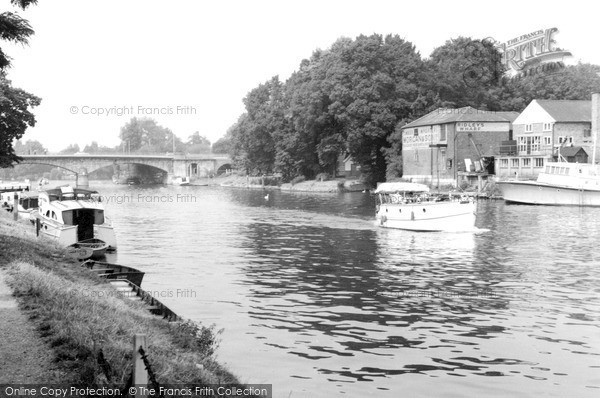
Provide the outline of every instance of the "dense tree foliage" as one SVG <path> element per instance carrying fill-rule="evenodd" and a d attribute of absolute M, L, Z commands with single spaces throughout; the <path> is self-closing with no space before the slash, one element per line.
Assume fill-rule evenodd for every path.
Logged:
<path fill-rule="evenodd" d="M 11 81 L 6 78 L 6 70 L 11 64 L 11 58 L 0 48 L 0 167 L 10 167 L 20 160 L 13 147 L 13 141 L 22 137 L 28 127 L 33 127 L 36 121 L 31 109 L 39 105 L 41 100 L 37 97 L 19 88 L 13 87 Z M 15 13 L 6 11 L 0 14 L 0 39 L 8 42 L 20 44 L 27 44 L 30 37 L 34 32 L 28 22 Z M 11 0 L 12 4 L 24 9 L 31 4 L 35 4 L 37 0 Z"/>
<path fill-rule="evenodd" d="M 359 165 L 366 181 L 371 183 L 402 175 L 402 147 L 401 126 L 439 107 L 459 107 L 470 106 L 484 110 L 522 111 L 532 99 L 589 99 L 591 92 L 600 91 L 599 66 L 582 64 L 567 67 L 551 74 L 546 73 L 508 80 L 499 52 L 492 41 L 460 37 L 449 41 L 432 52 L 431 57 L 423 61 L 412 44 L 395 35 L 382 36 L 375 34 L 370 36 L 361 35 L 355 39 L 340 38 L 326 51 L 316 50 L 310 59 L 302 61 L 297 71 L 283 84 L 275 77 L 250 91 L 244 100 L 246 111 L 228 131 L 229 151 L 238 166 L 251 174 L 278 172 L 288 181 L 297 176 L 313 177 L 322 171 L 334 175 L 340 155 L 349 155 Z"/>
<path fill-rule="evenodd" d="M 411 116 L 411 106 L 418 96 L 418 83 L 424 65 L 413 45 L 396 36 L 358 36 L 355 40 L 340 38 L 328 51 L 315 51 L 310 59 L 302 61 L 300 68 L 284 85 L 276 77 L 252 90 L 244 100 L 246 112 L 230 130 L 232 142 L 231 152 L 237 164 L 250 173 L 279 172 L 287 179 L 302 175 L 310 178 L 321 172 L 335 174 L 339 156 L 349 154 L 361 167 L 367 178 L 374 181 L 385 178 L 385 155 L 382 148 L 389 146 L 387 139 L 399 121 Z"/>

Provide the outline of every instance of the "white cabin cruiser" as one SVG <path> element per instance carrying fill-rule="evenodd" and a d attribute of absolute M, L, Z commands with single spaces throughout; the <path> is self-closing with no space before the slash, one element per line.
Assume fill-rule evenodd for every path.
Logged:
<path fill-rule="evenodd" d="M 426 185 L 406 182 L 380 183 L 375 192 L 377 199 L 376 217 L 381 227 L 418 231 L 471 231 L 475 229 L 476 211 L 476 204 L 474 200 L 465 196 L 439 195 L 429 195 L 429 189 Z"/>
<path fill-rule="evenodd" d="M 40 221 L 40 233 L 57 240 L 60 245 L 68 246 L 92 239 L 97 239 L 105 242 L 110 250 L 116 249 L 116 239 L 113 228 L 109 221 L 104 214 L 104 207 L 99 192 L 67 186 L 63 186 L 58 188 L 41 191 L 39 195 L 39 208 L 36 216 Z"/>
<path fill-rule="evenodd" d="M 505 201 L 510 202 L 528 204 L 551 205 L 596 206 L 600 206 L 600 166 L 591 164 L 585 164 L 562 162 L 548 162 L 536 181 L 502 181 L 498 182 Z"/>

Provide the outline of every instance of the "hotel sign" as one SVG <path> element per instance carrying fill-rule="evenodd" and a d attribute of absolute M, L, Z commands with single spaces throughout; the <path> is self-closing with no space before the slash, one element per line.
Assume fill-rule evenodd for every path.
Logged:
<path fill-rule="evenodd" d="M 554 35 L 558 32 L 558 28 L 551 28 L 537 31 L 522 35 L 498 46 L 499 50 L 503 53 L 503 62 L 507 69 L 515 71 L 517 73 L 522 73 L 529 69 L 534 67 L 539 68 L 541 64 L 546 64 L 552 62 L 562 64 L 563 58 L 573 55 L 568 51 L 558 48 L 554 39 Z"/>

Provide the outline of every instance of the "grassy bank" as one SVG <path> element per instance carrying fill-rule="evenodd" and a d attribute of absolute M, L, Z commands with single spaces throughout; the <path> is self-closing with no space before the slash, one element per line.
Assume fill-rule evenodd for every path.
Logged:
<path fill-rule="evenodd" d="M 212 328 L 190 323 L 169 323 L 150 314 L 141 303 L 120 297 L 110 284 L 81 267 L 78 262 L 70 259 L 66 251 L 36 238 L 33 228 L 24 223 L 14 222 L 3 214 L 0 218 L 0 266 L 9 270 L 9 282 L 19 302 L 20 307 L 34 322 L 42 338 L 51 346 L 56 358 L 68 375 L 69 382 L 90 386 L 102 386 L 123 387 L 128 382 L 132 367 L 132 335 L 143 332 L 147 337 L 149 359 L 159 384 L 191 383 L 204 384 L 237 383 L 237 379 L 214 359 L 214 351 L 217 345 L 218 333 Z"/>

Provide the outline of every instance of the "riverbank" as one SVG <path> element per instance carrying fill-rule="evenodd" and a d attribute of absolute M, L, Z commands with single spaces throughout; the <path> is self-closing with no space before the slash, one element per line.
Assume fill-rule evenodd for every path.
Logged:
<path fill-rule="evenodd" d="M 5 211 L 0 216 L 0 269 L 18 304 L 18 310 L 28 323 L 30 332 L 27 339 L 22 339 L 28 332 L 20 327 L 12 327 L 8 324 L 12 318 L 0 317 L 3 346 L 12 352 L 27 353 L 37 346 L 41 364 L 44 357 L 57 366 L 53 371 L 59 379 L 49 380 L 47 365 L 43 372 L 24 355 L 2 365 L 4 375 L 18 375 L 24 371 L 28 376 L 2 382 L 37 382 L 60 381 L 85 386 L 125 387 L 132 370 L 132 339 L 134 334 L 141 333 L 146 334 L 148 356 L 157 380 L 161 384 L 221 384 L 238 383 L 238 379 L 214 359 L 214 351 L 217 347 L 219 333 L 214 328 L 190 323 L 169 323 L 150 314 L 141 303 L 120 297 L 116 290 L 104 280 L 86 270 L 63 249 L 53 244 L 36 238 L 34 229 L 29 223 L 13 221 Z M 6 307 L 14 311 L 15 307 L 8 298 Z"/>
<path fill-rule="evenodd" d="M 279 185 L 267 177 L 264 180 L 260 177 L 254 177 L 232 175 L 221 177 L 210 179 L 210 185 L 218 185 L 228 187 L 258 189 L 278 189 L 283 191 L 302 192 L 330 193 L 349 192 L 361 192 L 369 188 L 359 180 L 354 180 L 336 179 L 324 181 L 316 180 L 303 181 L 295 183 L 286 183 Z"/>

